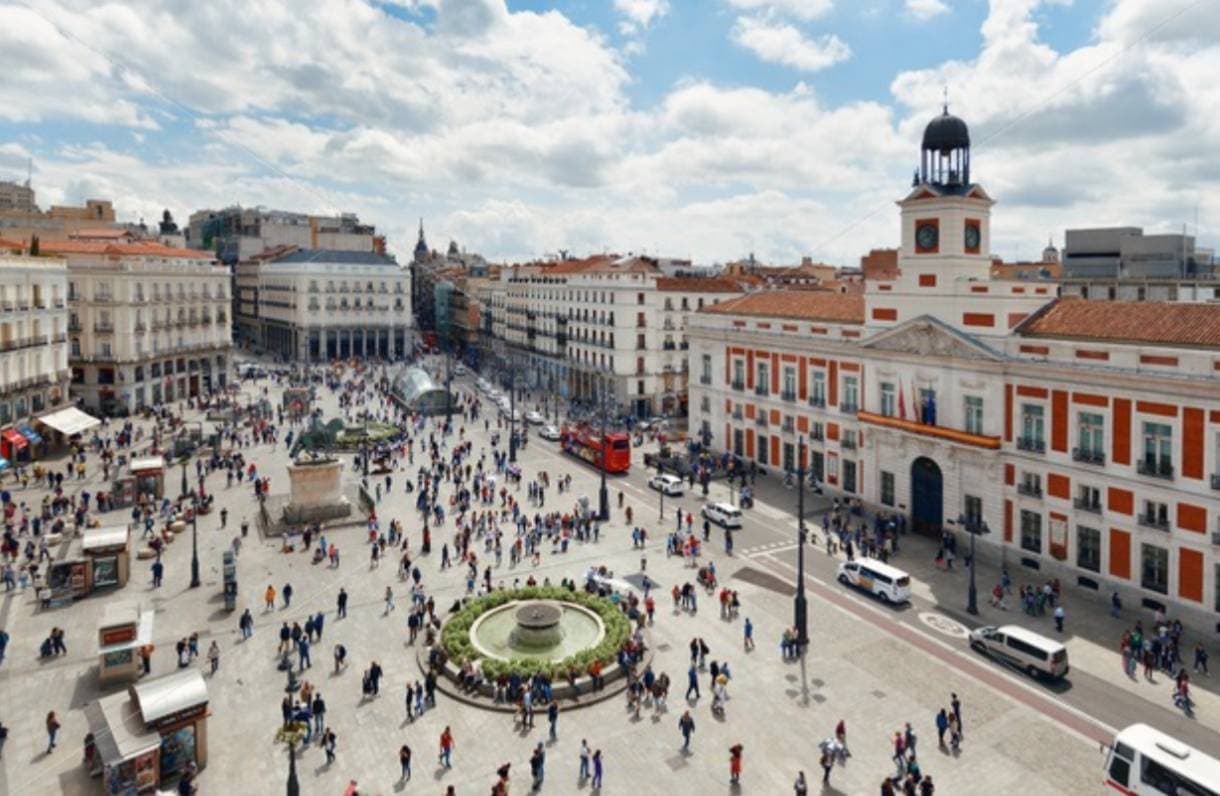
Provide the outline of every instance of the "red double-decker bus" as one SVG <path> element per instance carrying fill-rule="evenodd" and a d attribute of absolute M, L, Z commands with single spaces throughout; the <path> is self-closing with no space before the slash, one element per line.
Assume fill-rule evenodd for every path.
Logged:
<path fill-rule="evenodd" d="M 603 454 L 605 458 L 605 470 L 609 473 L 628 473 L 630 465 L 630 439 L 628 433 L 618 432 L 608 432 L 604 437 L 595 429 L 582 425 L 580 426 L 565 426 L 561 429 L 560 442 L 564 451 L 600 469 L 603 465 Z"/>

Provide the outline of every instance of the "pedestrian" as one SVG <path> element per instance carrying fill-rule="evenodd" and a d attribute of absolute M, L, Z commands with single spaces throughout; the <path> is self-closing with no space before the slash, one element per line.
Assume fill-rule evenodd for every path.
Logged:
<path fill-rule="evenodd" d="M 556 700 L 552 699 L 549 705 L 547 714 L 549 726 L 549 738 L 553 741 L 557 740 L 557 722 L 559 714 L 559 708 Z"/>
<path fill-rule="evenodd" d="M 284 601 L 284 608 L 287 609 L 290 605 L 293 589 L 290 583 L 286 583 L 282 590 L 282 594 Z"/>
<path fill-rule="evenodd" d="M 1121 598 L 1118 591 L 1113 591 L 1111 598 L 1111 617 L 1118 618 L 1120 617 L 1122 605 Z"/>
<path fill-rule="evenodd" d="M 535 790 L 540 789 L 544 781 L 545 769 L 545 752 L 543 742 L 538 742 L 530 758 L 530 766 L 533 779 L 533 786 Z"/>
<path fill-rule="evenodd" d="M 265 612 L 274 610 L 276 595 L 277 594 L 275 588 L 269 584 L 266 589 L 264 594 Z"/>
<path fill-rule="evenodd" d="M 935 721 L 938 737 L 938 744 L 940 748 L 944 748 L 945 744 L 944 737 L 949 725 L 948 717 L 945 709 L 942 707 L 935 717 Z"/>
<path fill-rule="evenodd" d="M 450 727 L 446 726 L 441 734 L 439 744 L 440 748 L 439 761 L 446 769 L 451 768 L 451 757 L 455 745 L 453 736 Z"/>
<path fill-rule="evenodd" d="M 823 782 L 828 784 L 830 775 L 834 762 L 834 758 L 829 747 L 823 749 L 821 755 L 819 763 L 823 771 Z M 798 792 L 802 792 L 798 788 Z"/>
<path fill-rule="evenodd" d="M 162 561 L 158 558 L 153 562 L 151 569 L 153 580 L 153 588 L 161 588 L 164 569 Z"/>
<path fill-rule="evenodd" d="M 219 647 L 217 641 L 213 639 L 206 655 L 210 665 L 210 673 L 214 676 L 218 670 L 220 653 Z"/>
<path fill-rule="evenodd" d="M 735 785 L 739 784 L 742 771 L 743 755 L 743 745 L 739 743 L 730 747 L 730 782 Z"/>
<path fill-rule="evenodd" d="M 50 754 L 56 746 L 56 737 L 61 725 L 56 715 L 55 711 L 50 711 L 47 716 L 45 721 L 48 738 L 48 746 L 46 754 Z"/>
<path fill-rule="evenodd" d="M 328 766 L 334 762 L 335 758 L 335 752 L 337 737 L 333 730 L 328 729 L 325 734 L 323 740 L 323 746 L 326 756 L 326 763 Z"/>
<path fill-rule="evenodd" d="M 1053 615 L 1057 632 L 1062 633 L 1064 629 L 1065 613 L 1063 606 L 1060 604 L 1055 607 Z"/>
<path fill-rule="evenodd" d="M 1208 653 L 1200 641 L 1194 649 L 1194 658 L 1193 669 L 1196 674 L 1202 671 L 1202 674 L 1209 675 L 1208 664 Z"/>
<path fill-rule="evenodd" d="M 347 614 L 347 609 L 348 595 L 345 589 L 341 587 L 337 599 L 337 614 L 338 618 L 345 618 Z"/>
<path fill-rule="evenodd" d="M 808 787 L 804 771 L 799 771 L 798 776 L 794 783 L 794 796 L 807 796 L 808 792 Z M 828 756 L 827 752 L 823 751 L 822 757 L 824 762 Z M 829 772 L 827 769 L 826 776 L 823 781 L 828 781 L 828 776 Z M 825 766 L 825 761 L 822 765 Z"/>
<path fill-rule="evenodd" d="M 931 775 L 927 775 L 922 778 L 919 785 L 919 796 L 933 796 L 935 791 Z"/>
<path fill-rule="evenodd" d="M 753 630 L 753 624 L 749 617 L 746 616 L 743 627 L 743 641 L 745 650 L 749 651 L 754 649 Z"/>
<path fill-rule="evenodd" d="M 589 742 L 581 738 L 581 773 L 576 775 L 576 779 L 581 783 L 589 778 Z"/>
<path fill-rule="evenodd" d="M 698 682 L 697 670 L 696 666 L 692 663 L 688 670 L 688 688 L 685 697 L 689 702 L 691 698 L 691 693 L 693 690 L 695 700 L 700 699 L 700 692 Z"/>
<path fill-rule="evenodd" d="M 689 710 L 686 710 L 679 721 L 679 728 L 684 740 L 682 751 L 689 751 L 689 746 L 693 732 L 695 731 L 695 723 L 691 715 Z"/>
<path fill-rule="evenodd" d="M 961 703 L 956 693 L 951 691 L 951 710 L 957 721 L 958 731 L 960 735 L 964 737 L 964 723 L 961 716 Z"/>
<path fill-rule="evenodd" d="M 400 748 L 399 756 L 400 762 L 401 774 L 400 781 L 410 780 L 411 776 L 411 761 L 412 753 L 410 748 L 407 744 L 403 744 Z"/>
<path fill-rule="evenodd" d="M 593 790 L 601 790 L 603 779 L 603 758 L 601 750 L 597 748 L 593 755 L 593 776 L 591 785 Z"/>
<path fill-rule="evenodd" d="M 311 707 L 314 720 L 315 732 L 322 738 L 325 728 L 325 723 L 326 705 L 319 691 L 314 696 Z"/>
<path fill-rule="evenodd" d="M 383 616 L 394 610 L 395 607 L 393 599 L 393 595 L 391 587 L 388 584 L 385 588 L 385 607 L 383 612 Z"/>

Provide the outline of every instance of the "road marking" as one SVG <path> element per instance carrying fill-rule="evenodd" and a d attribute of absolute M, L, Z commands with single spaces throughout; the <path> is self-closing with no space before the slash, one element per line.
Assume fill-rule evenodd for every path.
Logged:
<path fill-rule="evenodd" d="M 955 638 L 966 640 L 969 636 L 969 631 L 962 625 L 949 617 L 933 612 L 920 612 L 918 616 L 921 622 L 940 633 Z"/>

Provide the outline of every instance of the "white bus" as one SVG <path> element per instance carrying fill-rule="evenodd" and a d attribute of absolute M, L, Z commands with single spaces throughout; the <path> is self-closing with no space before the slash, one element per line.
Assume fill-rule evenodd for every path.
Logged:
<path fill-rule="evenodd" d="M 1104 793 L 1125 796 L 1220 796 L 1220 761 L 1169 736 L 1145 724 L 1134 724 L 1119 732 L 1110 748 L 1104 772 Z"/>

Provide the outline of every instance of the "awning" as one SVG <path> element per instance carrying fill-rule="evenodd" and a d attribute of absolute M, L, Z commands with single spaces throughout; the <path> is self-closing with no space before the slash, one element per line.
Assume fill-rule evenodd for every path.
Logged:
<path fill-rule="evenodd" d="M 189 668 L 152 679 L 138 682 L 131 689 L 138 704 L 143 718 L 146 724 L 152 724 L 160 719 L 173 714 L 208 702 L 208 693 L 207 686 L 199 669 Z"/>
<path fill-rule="evenodd" d="M 81 433 L 100 424 L 99 420 L 74 407 L 68 407 L 38 418 L 40 422 L 56 431 L 69 436 Z"/>
<path fill-rule="evenodd" d="M 43 438 L 28 425 L 22 425 L 18 427 L 19 432 L 33 445 L 38 445 L 43 442 Z"/>
<path fill-rule="evenodd" d="M 17 449 L 22 449 L 28 446 L 28 442 L 15 428 L 9 428 L 0 433 L 1 438 Z"/>
<path fill-rule="evenodd" d="M 91 528 L 85 529 L 82 535 L 81 549 L 86 552 L 94 550 L 126 544 L 129 538 L 129 531 L 126 525 Z"/>
<path fill-rule="evenodd" d="M 130 466 L 133 473 L 146 472 L 155 472 L 163 470 L 165 462 L 163 458 L 159 456 L 153 457 L 143 457 L 132 459 Z"/>
<path fill-rule="evenodd" d="M 161 745 L 161 737 L 158 732 L 148 729 L 140 717 L 137 703 L 125 690 L 88 702 L 84 708 L 89 728 L 94 736 L 99 755 L 104 764 L 112 766 L 158 749 Z"/>

